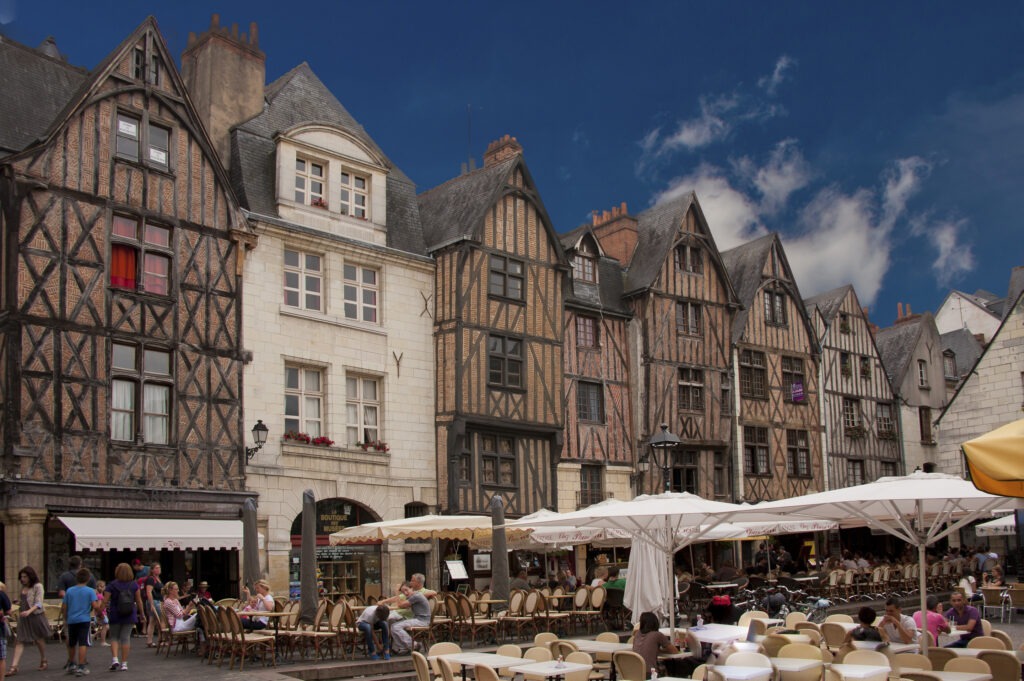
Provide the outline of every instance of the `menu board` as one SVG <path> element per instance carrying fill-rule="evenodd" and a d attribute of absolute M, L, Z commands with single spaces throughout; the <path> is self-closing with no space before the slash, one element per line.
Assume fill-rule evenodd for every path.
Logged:
<path fill-rule="evenodd" d="M 469 577 L 467 570 L 464 564 L 461 560 L 446 560 L 445 562 L 451 579 L 468 579 Z"/>

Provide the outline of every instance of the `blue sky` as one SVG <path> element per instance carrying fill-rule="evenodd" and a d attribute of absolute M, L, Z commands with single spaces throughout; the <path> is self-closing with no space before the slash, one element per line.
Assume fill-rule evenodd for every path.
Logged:
<path fill-rule="evenodd" d="M 48 2 L 0 0 L 2 32 L 33 47 L 51 34 L 72 63 L 92 68 L 150 13 L 156 17 L 173 54 L 179 57 L 190 31 L 203 32 L 217 10 L 223 24 L 257 22 L 270 80 L 305 60 L 397 164 L 424 190 L 453 177 L 471 152 L 479 160 L 488 142 L 507 133 L 517 137 L 558 232 L 586 223 L 592 210 L 606 210 L 625 201 L 633 214 L 681 191 L 695 189 L 722 250 L 770 231 L 779 231 L 805 297 L 851 281 L 879 325 L 891 324 L 899 300 L 919 311 L 937 308 L 949 287 L 1005 294 L 1011 266 L 1024 264 L 1024 4 L 1018 2 L 959 3 L 659 2 L 327 2 L 305 6 L 264 2 Z"/>

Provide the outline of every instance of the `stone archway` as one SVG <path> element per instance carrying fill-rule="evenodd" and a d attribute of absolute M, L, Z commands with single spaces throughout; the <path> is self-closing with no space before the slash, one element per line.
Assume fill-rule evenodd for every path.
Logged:
<path fill-rule="evenodd" d="M 350 499 L 338 497 L 316 501 L 317 523 L 317 542 L 316 551 L 320 595 L 331 600 L 353 595 L 379 594 L 381 587 L 381 549 L 380 544 L 344 546 L 330 546 L 329 535 L 343 528 L 380 520 L 376 514 L 358 502 Z M 291 527 L 291 550 L 289 562 L 289 597 L 297 596 L 300 562 L 302 514 L 301 510 L 294 518 Z"/>

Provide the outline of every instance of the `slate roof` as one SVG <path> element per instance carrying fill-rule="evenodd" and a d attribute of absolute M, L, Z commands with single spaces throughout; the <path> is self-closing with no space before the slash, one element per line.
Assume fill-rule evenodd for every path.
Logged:
<path fill-rule="evenodd" d="M 242 205 L 253 213 L 277 217 L 275 198 L 275 136 L 299 125 L 319 123 L 338 127 L 350 134 L 381 158 L 389 170 L 387 180 L 387 238 L 389 247 L 423 255 L 425 249 L 415 196 L 415 185 L 400 169 L 394 166 L 365 130 L 314 73 L 307 63 L 304 62 L 264 88 L 266 102 L 263 112 L 233 128 L 231 140 L 231 181 Z"/>
<path fill-rule="evenodd" d="M 949 332 L 940 335 L 940 343 L 943 351 L 951 350 L 955 354 L 957 377 L 964 376 L 973 366 L 982 353 L 983 347 L 970 331 L 962 328 Z"/>
<path fill-rule="evenodd" d="M 1017 266 L 1012 269 L 1008 288 L 1008 292 L 1005 300 L 1004 309 L 1001 317 L 1006 318 L 1016 302 L 1024 291 L 1024 266 Z"/>
<path fill-rule="evenodd" d="M 45 134 L 74 95 L 85 83 L 89 74 L 86 69 L 69 65 L 66 61 L 0 36 L 0 72 L 3 76 L 2 95 L 0 99 L 0 157 L 25 149 Z M 45 41 L 41 48 L 48 47 Z"/>
<path fill-rule="evenodd" d="M 851 284 L 847 284 L 804 300 L 804 304 L 808 311 L 814 306 L 818 309 L 827 324 L 830 324 L 838 312 L 844 300 L 848 294 L 853 288 Z"/>
<path fill-rule="evenodd" d="M 743 308 L 738 310 L 733 324 L 732 341 L 737 343 L 744 333 L 749 310 L 762 283 L 762 271 L 771 248 L 777 237 L 772 233 L 733 248 L 721 254 L 736 293 Z"/>
<path fill-rule="evenodd" d="M 880 330 L 875 334 L 875 343 L 893 389 L 898 392 L 918 343 L 926 316 L 921 315 Z"/>
<path fill-rule="evenodd" d="M 474 240 L 487 210 L 492 206 L 507 184 L 512 170 L 522 158 L 518 154 L 499 162 L 456 177 L 419 195 L 419 209 L 426 246 L 429 251 L 460 240 Z"/>
<path fill-rule="evenodd" d="M 623 295 L 624 273 L 621 264 L 618 260 L 600 254 L 597 259 L 597 283 L 578 281 L 569 276 L 565 294 L 567 304 L 603 312 L 632 317 L 632 311 L 626 303 Z M 600 250 L 600 243 L 593 235 L 593 227 L 589 224 L 584 224 L 558 237 L 565 252 L 574 251 L 581 238 L 589 233 Z"/>

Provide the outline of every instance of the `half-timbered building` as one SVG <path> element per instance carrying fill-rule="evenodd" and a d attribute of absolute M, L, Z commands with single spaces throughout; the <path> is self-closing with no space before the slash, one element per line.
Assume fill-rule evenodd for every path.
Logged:
<path fill-rule="evenodd" d="M 311 488 L 317 500 L 318 567 L 327 596 L 376 595 L 416 571 L 436 577 L 428 543 L 394 542 L 388 545 L 328 546 L 328 534 L 346 526 L 423 514 L 437 505 L 433 436 L 434 353 L 431 346 L 434 261 L 425 254 L 414 186 L 304 62 L 265 86 L 265 68 L 254 25 L 247 35 L 220 25 L 216 14 L 208 31 L 191 38 L 183 56 L 183 72 L 194 100 L 209 122 L 216 146 L 227 154 L 237 193 L 253 223 L 260 244 L 245 263 L 245 336 L 253 357 L 246 369 L 245 412 L 248 426 L 262 420 L 269 429 L 268 443 L 252 457 L 247 476 L 248 488 L 259 493 L 258 521 L 267 540 L 261 560 L 276 592 L 283 593 L 299 578 L 303 491 Z"/>
<path fill-rule="evenodd" d="M 631 313 L 623 298 L 623 275 L 620 262 L 604 252 L 590 225 L 585 225 L 562 236 L 562 243 L 572 268 L 565 285 L 564 340 L 564 388 L 565 438 L 558 472 L 559 510 L 571 510 L 596 503 L 608 497 L 631 498 L 635 443 L 633 424 L 629 336 Z"/>
<path fill-rule="evenodd" d="M 897 408 L 892 390 L 877 350 L 869 322 L 852 285 L 846 285 L 804 300 L 821 349 L 820 378 L 822 405 L 822 434 L 829 488 L 844 487 L 873 481 L 880 477 L 903 474 Z"/>
<path fill-rule="evenodd" d="M 557 465 L 563 449 L 563 340 L 564 336 L 563 285 L 566 267 L 562 250 L 516 140 L 507 136 L 488 145 L 482 168 L 464 174 L 420 195 L 419 208 L 427 248 L 436 260 L 434 338 L 436 357 L 436 434 L 439 507 L 449 513 L 487 513 L 492 496 L 501 495 L 508 515 L 524 515 L 545 507 L 558 507 Z"/>
<path fill-rule="evenodd" d="M 237 568 L 236 554 L 220 550 L 202 560 L 196 549 L 216 548 L 194 536 L 192 523 L 234 519 L 236 525 L 245 496 L 244 424 L 241 409 L 243 362 L 241 265 L 251 232 L 153 18 L 147 19 L 91 73 L 67 66 L 51 41 L 43 51 L 0 40 L 0 68 L 4 81 L 4 103 L 0 110 L 0 212 L 3 283 L 0 293 L 0 387 L 2 403 L 2 507 L 5 579 L 12 584 L 21 565 L 36 565 L 51 590 L 70 553 L 88 547 L 87 565 L 107 575 L 131 551 L 141 548 L 176 574 L 206 568 L 211 583 L 224 590 Z M 150 534 L 125 545 L 117 538 L 88 536 L 92 528 L 117 527 L 123 518 L 159 518 L 144 528 Z"/>
<path fill-rule="evenodd" d="M 777 234 L 773 233 L 721 253 L 743 307 L 732 326 L 733 383 L 737 406 L 736 436 L 737 495 L 747 501 L 785 498 L 823 489 L 824 471 L 821 450 L 818 375 L 818 345 L 794 277 Z"/>
<path fill-rule="evenodd" d="M 942 345 L 934 319 L 929 311 L 922 314 L 900 314 L 893 326 L 879 330 L 876 334 L 876 343 L 899 408 L 897 412 L 905 470 L 912 471 L 926 463 L 936 463 L 937 442 L 934 422 L 946 403 L 946 386 L 943 365 Z"/>
<path fill-rule="evenodd" d="M 662 491 L 667 484 L 671 491 L 684 491 L 710 498 L 732 499 L 733 468 L 729 455 L 733 436 L 734 400 L 729 370 L 732 326 L 740 302 L 696 196 L 691 193 L 652 207 L 633 218 L 603 220 L 594 232 L 623 248 L 623 222 L 627 227 L 632 219 L 636 235 L 628 258 L 623 264 L 627 269 L 623 293 L 634 314 L 633 328 L 636 364 L 633 398 L 637 425 L 636 451 L 639 458 L 647 449 L 646 443 L 665 423 L 682 443 L 670 453 L 670 460 L 652 467 L 640 482 L 638 492 Z"/>

